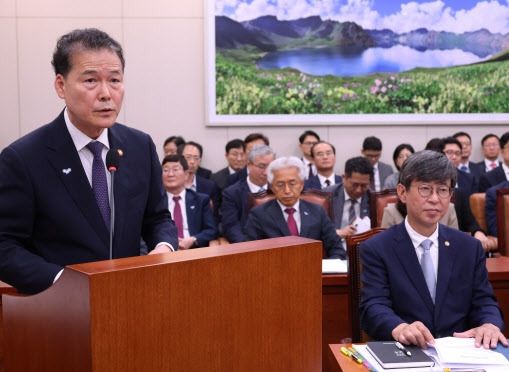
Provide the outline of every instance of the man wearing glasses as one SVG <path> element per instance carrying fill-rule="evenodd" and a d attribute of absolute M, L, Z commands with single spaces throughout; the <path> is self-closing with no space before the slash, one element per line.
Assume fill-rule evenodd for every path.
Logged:
<path fill-rule="evenodd" d="M 306 171 L 306 180 L 316 175 L 317 173 L 317 169 L 314 163 L 314 160 L 311 154 L 311 150 L 314 145 L 320 141 L 320 136 L 315 132 L 310 130 L 306 130 L 299 138 L 299 148 L 302 152 L 302 156 L 301 160 L 303 161 Z"/>
<path fill-rule="evenodd" d="M 472 152 L 472 141 L 471 137 L 468 133 L 464 132 L 457 132 L 452 136 L 460 142 L 461 146 L 461 159 L 459 164 L 458 169 L 464 172 L 472 174 L 479 179 L 484 169 L 484 164 L 480 165 L 476 163 L 470 161 L 470 157 Z"/>
<path fill-rule="evenodd" d="M 485 192 L 491 187 L 493 187 L 501 183 L 501 182 L 509 180 L 509 132 L 505 132 L 500 138 L 500 149 L 499 147 L 501 158 L 502 156 L 503 161 L 500 166 L 496 166 L 491 170 L 486 173 L 482 174 L 479 183 L 479 192 Z M 488 143 L 488 139 L 487 141 L 484 143 Z"/>
<path fill-rule="evenodd" d="M 360 257 L 362 265 L 361 279 L 363 286 L 361 293 L 360 313 L 363 330 L 375 340 L 396 340 L 405 344 L 413 344 L 426 348 L 426 342 L 435 343 L 434 338 L 450 336 L 469 338 L 474 337 L 476 347 L 495 348 L 499 340 L 507 346 L 506 338 L 502 334 L 504 326 L 502 313 L 488 279 L 484 252 L 478 240 L 460 231 L 437 224 L 447 210 L 457 175 L 456 168 L 444 155 L 435 151 L 425 150 L 411 155 L 403 165 L 397 188 L 399 198 L 408 207 L 405 221 L 382 232 L 362 244 L 360 250 Z"/>
<path fill-rule="evenodd" d="M 462 154 L 462 146 L 460 142 L 453 137 L 448 137 L 443 139 L 444 148 L 443 152 L 458 170 L 457 183 L 457 187 L 463 190 L 467 198 L 469 198 L 471 194 L 478 192 L 478 181 L 477 177 L 458 168 L 461 160 Z"/>
<path fill-rule="evenodd" d="M 379 161 L 382 153 L 382 143 L 379 138 L 372 136 L 365 138 L 363 144 L 361 153 L 364 157 L 368 159 L 373 166 L 374 174 L 371 181 L 370 188 L 372 192 L 376 191 L 377 192 L 382 190 L 385 181 L 393 172 L 392 167 L 388 164 Z"/>
<path fill-rule="evenodd" d="M 305 189 L 314 189 L 321 190 L 329 186 L 339 184 L 343 181 L 340 176 L 334 173 L 334 169 L 336 162 L 336 154 L 335 147 L 331 144 L 324 141 L 317 141 L 311 148 L 310 153 L 317 169 L 317 174 L 307 179 L 304 186 Z"/>

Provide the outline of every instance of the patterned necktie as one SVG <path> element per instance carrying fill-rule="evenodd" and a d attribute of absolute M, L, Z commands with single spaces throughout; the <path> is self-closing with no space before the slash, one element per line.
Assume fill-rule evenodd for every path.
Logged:
<path fill-rule="evenodd" d="M 331 185 L 331 181 L 327 179 L 325 181 L 326 186 L 330 186 Z"/>
<path fill-rule="evenodd" d="M 462 164 L 461 169 L 463 172 L 467 172 L 468 173 L 467 167 L 464 165 L 463 166 Z"/>
<path fill-rule="evenodd" d="M 435 301 L 436 287 L 436 282 L 435 271 L 431 255 L 430 250 L 432 243 L 431 239 L 425 239 L 420 245 L 425 249 L 421 258 L 421 266 L 427 286 L 431 296 L 434 303 Z"/>
<path fill-rule="evenodd" d="M 179 196 L 174 196 L 173 199 L 175 203 L 174 211 L 173 212 L 173 216 L 174 222 L 178 230 L 178 237 L 180 238 L 184 238 L 183 231 L 183 220 L 181 208 L 179 201 L 182 198 Z"/>
<path fill-rule="evenodd" d="M 110 208 L 108 194 L 108 189 L 105 166 L 102 157 L 103 144 L 99 142 L 91 142 L 85 146 L 90 150 L 94 156 L 92 166 L 92 188 L 102 216 L 108 231 L 110 231 Z"/>
<path fill-rule="evenodd" d="M 308 164 L 309 169 L 309 173 L 308 178 L 314 177 L 313 176 L 313 167 L 311 163 Z"/>
<path fill-rule="evenodd" d="M 496 166 L 495 162 L 494 162 L 490 165 L 491 169 L 492 171 Z"/>
<path fill-rule="evenodd" d="M 293 236 L 299 236 L 298 228 L 295 220 L 293 216 L 295 209 L 293 208 L 286 208 L 285 211 L 288 215 L 287 224 L 290 231 L 290 234 Z"/>
<path fill-rule="evenodd" d="M 348 225 L 352 225 L 356 217 L 355 209 L 355 205 L 356 201 L 355 199 L 350 198 L 351 203 L 349 211 Z"/>

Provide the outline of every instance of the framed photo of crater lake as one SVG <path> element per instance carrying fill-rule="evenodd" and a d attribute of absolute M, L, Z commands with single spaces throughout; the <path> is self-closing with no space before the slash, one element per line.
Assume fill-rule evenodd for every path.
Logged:
<path fill-rule="evenodd" d="M 207 125 L 268 125 L 437 124 L 509 124 L 509 5 L 507 1 L 438 0 L 205 0 L 206 88 Z"/>

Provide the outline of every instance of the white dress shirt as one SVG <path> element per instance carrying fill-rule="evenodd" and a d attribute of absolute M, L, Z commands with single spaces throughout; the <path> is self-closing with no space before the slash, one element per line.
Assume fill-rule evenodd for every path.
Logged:
<path fill-rule="evenodd" d="M 484 159 L 485 166 L 486 172 L 493 170 L 494 168 L 492 169 L 491 164 L 493 163 L 495 164 L 495 168 L 498 167 L 499 165 L 498 158 L 497 160 L 493 162 L 487 159 Z"/>
<path fill-rule="evenodd" d="M 181 212 L 183 225 L 183 232 L 184 238 L 189 238 L 190 236 L 189 229 L 187 221 L 186 200 L 186 190 L 184 187 L 184 190 L 178 195 L 182 198 L 179 201 L 179 203 L 181 208 Z M 174 215 L 174 211 L 176 203 L 173 199 L 174 196 L 178 196 L 169 192 L 167 192 L 168 200 L 168 208 L 172 215 L 173 217 Z"/>
<path fill-rule="evenodd" d="M 310 161 L 303 157 L 302 160 L 305 166 L 306 172 L 305 171 L 306 177 L 304 178 L 308 179 L 309 177 L 309 164 L 311 164 L 313 176 L 315 176 L 317 173 L 317 169 L 315 165 Z"/>
<path fill-rule="evenodd" d="M 507 181 L 508 179 L 509 181 L 509 167 L 504 163 L 502 163 L 502 167 L 505 173 Z"/>
<path fill-rule="evenodd" d="M 299 234 L 300 236 L 301 228 L 300 205 L 300 201 L 299 200 L 291 207 L 287 207 L 283 205 L 280 201 L 276 199 L 279 205 L 282 210 L 283 215 L 285 219 L 286 224 L 287 223 L 289 215 L 284 211 L 288 208 L 293 208 L 296 210 L 293 214 L 293 216 L 297 226 Z"/>
<path fill-rule="evenodd" d="M 322 189 L 329 186 L 335 185 L 335 175 L 333 172 L 332 175 L 328 177 L 328 178 L 322 175 L 318 174 L 318 178 Z M 326 180 L 328 180 L 330 181 L 330 185 L 328 185 L 326 184 Z"/>
<path fill-rule="evenodd" d="M 261 191 L 259 190 L 263 187 L 264 191 L 268 190 L 268 183 L 263 186 L 259 187 L 261 186 L 256 185 L 250 181 L 249 177 L 247 177 L 246 180 L 251 193 L 257 193 Z"/>
<path fill-rule="evenodd" d="M 378 162 L 373 166 L 374 172 L 374 182 L 375 190 L 376 192 L 381 191 L 380 174 L 379 176 L 378 165 L 379 164 Z"/>
<path fill-rule="evenodd" d="M 463 166 L 467 167 L 466 168 L 465 172 L 470 173 L 471 173 L 470 166 L 469 167 L 470 162 L 468 161 L 465 163 L 460 163 L 457 168 L 458 168 L 458 169 L 463 171 Z"/>
<path fill-rule="evenodd" d="M 424 240 L 428 239 L 432 241 L 432 244 L 430 248 L 430 254 L 433 262 L 435 273 L 435 278 L 438 278 L 438 259 L 439 255 L 438 244 L 438 232 L 439 234 L 438 222 L 436 228 L 432 235 L 428 237 L 422 235 L 413 230 L 408 222 L 408 218 L 406 216 L 405 221 L 405 226 L 416 252 L 419 263 L 421 263 L 422 256 L 424 252 L 424 248 L 420 245 Z"/>
<path fill-rule="evenodd" d="M 193 175 L 193 180 L 190 186 L 186 186 L 186 188 L 192 189 L 193 191 L 197 191 L 196 178 L 196 174 Z"/>

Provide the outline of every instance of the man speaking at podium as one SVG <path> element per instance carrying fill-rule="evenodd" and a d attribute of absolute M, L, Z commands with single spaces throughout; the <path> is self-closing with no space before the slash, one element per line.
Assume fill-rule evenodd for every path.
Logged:
<path fill-rule="evenodd" d="M 57 43 L 52 62 L 56 74 L 55 87 L 58 96 L 65 101 L 66 107 L 54 121 L 21 138 L 3 150 L 0 157 L 0 279 L 26 294 L 38 293 L 52 285 L 66 265 L 104 260 L 109 259 L 110 243 L 110 191 L 113 186 L 115 212 L 113 246 L 113 259 L 140 255 L 140 235 L 144 239 L 151 253 L 167 252 L 178 248 L 177 230 L 167 208 L 167 196 L 162 183 L 160 166 L 153 141 L 148 135 L 115 122 L 121 108 L 124 92 L 123 77 L 125 63 L 121 46 L 107 34 L 96 29 L 83 29 L 73 31 L 61 37 Z M 106 155 L 109 149 L 116 149 L 120 155 L 113 185 L 111 176 L 105 167 Z"/>

